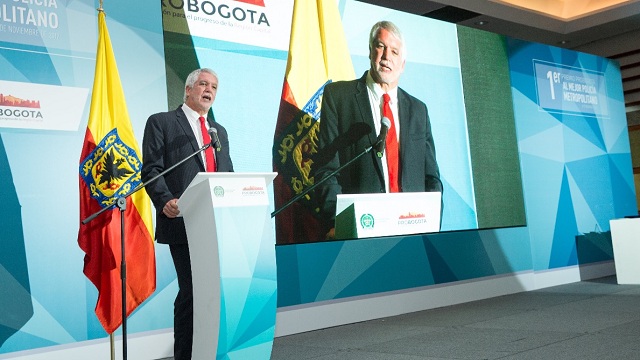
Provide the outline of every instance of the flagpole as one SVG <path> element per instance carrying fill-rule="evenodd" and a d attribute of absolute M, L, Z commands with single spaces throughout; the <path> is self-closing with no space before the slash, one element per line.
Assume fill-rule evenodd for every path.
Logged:
<path fill-rule="evenodd" d="M 111 359 L 109 360 L 115 360 L 115 350 L 114 337 L 112 332 L 111 334 L 109 334 L 110 341 L 110 345 Z"/>
<path fill-rule="evenodd" d="M 115 360 L 115 341 L 113 333 L 111 333 L 109 334 L 110 344 L 110 360 Z M 103 0 L 100 0 L 99 3 L 99 8 L 96 10 L 99 12 L 104 12 L 103 5 Z M 124 307 L 124 302 L 123 305 Z"/>
<path fill-rule="evenodd" d="M 126 197 L 117 198 L 116 204 L 120 212 L 121 226 L 121 272 L 122 314 L 122 329 L 123 343 L 122 348 L 123 356 L 123 360 L 127 360 L 127 329 L 126 306 L 126 263 L 125 240 L 125 221 L 126 201 Z"/>
<path fill-rule="evenodd" d="M 119 208 L 121 221 L 121 290 L 122 296 L 121 300 L 122 314 L 122 332 L 123 346 L 122 350 L 123 354 L 123 360 L 127 360 L 127 329 L 126 306 L 126 262 L 125 239 L 125 222 L 126 198 L 118 198 L 115 205 Z M 113 333 L 110 334 L 110 350 L 111 360 L 115 360 L 115 342 Z M 103 0 L 99 0 L 99 7 L 96 11 L 104 13 L 103 4 Z"/>

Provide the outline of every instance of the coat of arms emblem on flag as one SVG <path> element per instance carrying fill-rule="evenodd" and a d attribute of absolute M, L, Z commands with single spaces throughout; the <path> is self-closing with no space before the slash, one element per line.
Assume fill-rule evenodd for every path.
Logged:
<path fill-rule="evenodd" d="M 84 160 L 80 165 L 80 174 L 88 186 L 92 197 L 96 199 L 103 208 L 113 205 L 116 199 L 127 195 L 141 183 L 141 177 L 140 172 L 142 164 L 136 152 L 119 137 L 116 127 L 106 135 L 89 155 Z"/>

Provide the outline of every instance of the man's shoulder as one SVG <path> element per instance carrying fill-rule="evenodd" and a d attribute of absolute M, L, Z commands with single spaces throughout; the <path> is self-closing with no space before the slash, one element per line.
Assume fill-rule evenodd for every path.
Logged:
<path fill-rule="evenodd" d="M 355 80 L 343 80 L 333 81 L 329 83 L 325 86 L 325 88 L 336 89 L 349 88 L 357 85 L 358 81 L 358 79 L 353 79 Z"/>
<path fill-rule="evenodd" d="M 399 87 L 398 88 L 398 95 L 399 101 L 403 101 L 403 99 L 412 103 L 420 104 L 424 106 L 426 106 L 423 101 L 410 94 L 406 91 Z"/>
<path fill-rule="evenodd" d="M 155 114 L 150 115 L 149 119 L 161 119 L 174 118 L 177 116 L 178 112 L 182 112 L 182 111 L 179 106 L 179 108 L 171 110 L 154 113 Z"/>
<path fill-rule="evenodd" d="M 358 93 L 366 89 L 366 83 L 363 82 L 362 79 L 355 79 L 351 80 L 342 80 L 336 81 L 329 83 L 325 86 L 324 92 L 330 95 L 341 96 L 348 94 Z"/>

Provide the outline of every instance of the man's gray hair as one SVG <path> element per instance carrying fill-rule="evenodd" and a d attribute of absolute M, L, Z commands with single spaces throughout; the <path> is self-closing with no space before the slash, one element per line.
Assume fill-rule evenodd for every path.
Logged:
<path fill-rule="evenodd" d="M 401 43 L 402 59 L 405 60 L 406 58 L 406 48 L 404 39 L 401 31 L 395 24 L 390 21 L 380 21 L 373 25 L 371 29 L 369 37 L 369 50 L 371 51 L 375 46 L 374 41 L 375 43 L 378 32 L 382 29 L 384 29 L 388 31 L 398 39 Z"/>
<path fill-rule="evenodd" d="M 193 88 L 199 76 L 202 72 L 208 73 L 212 75 L 218 79 L 218 77 L 216 73 L 211 69 L 207 68 L 200 68 L 202 69 L 197 69 L 190 73 L 187 78 L 185 82 L 185 86 L 184 99 L 183 99 L 186 103 L 187 97 L 186 87 Z"/>

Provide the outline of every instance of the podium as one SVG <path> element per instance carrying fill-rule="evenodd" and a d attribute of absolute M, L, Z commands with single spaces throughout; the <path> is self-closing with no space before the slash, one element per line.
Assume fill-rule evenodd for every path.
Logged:
<path fill-rule="evenodd" d="M 337 195 L 335 230 L 336 239 L 347 239 L 427 233 L 440 231 L 441 205 L 441 192 L 416 192 L 414 193 L 347 194 Z"/>
<path fill-rule="evenodd" d="M 179 200 L 179 207 L 185 223 L 190 250 L 193 286 L 194 328 L 192 358 L 200 360 L 225 358 L 270 359 L 275 330 L 277 287 L 275 255 L 275 242 L 269 208 L 269 198 L 267 188 L 277 173 L 198 173 Z"/>
<path fill-rule="evenodd" d="M 625 218 L 623 219 L 616 219 L 610 220 L 610 226 L 617 281 L 618 284 L 640 284 L 640 243 L 638 235 L 640 232 L 640 218 Z"/>

